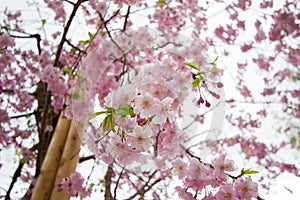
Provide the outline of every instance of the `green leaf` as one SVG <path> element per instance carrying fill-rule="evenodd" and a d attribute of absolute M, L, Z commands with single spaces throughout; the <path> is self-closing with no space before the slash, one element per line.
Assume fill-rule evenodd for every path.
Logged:
<path fill-rule="evenodd" d="M 213 66 L 210 71 L 213 72 L 217 71 L 219 69 L 215 66 Z"/>
<path fill-rule="evenodd" d="M 87 40 L 81 40 L 80 39 L 79 44 L 87 44 L 91 41 Z"/>
<path fill-rule="evenodd" d="M 94 113 L 89 116 L 88 121 L 102 114 L 107 113 L 107 111 L 102 111 Z"/>
<path fill-rule="evenodd" d="M 108 117 L 110 115 L 107 115 L 102 122 L 102 134 L 104 135 L 105 134 L 105 130 L 107 125 Z"/>
<path fill-rule="evenodd" d="M 297 140 L 295 136 L 293 136 L 292 138 L 291 136 L 290 142 L 292 147 L 295 148 L 297 143 Z"/>
<path fill-rule="evenodd" d="M 24 164 L 27 163 L 28 160 L 24 158 L 22 158 L 21 160 L 20 158 L 20 163 Z"/>
<path fill-rule="evenodd" d="M 219 57 L 218 56 L 214 59 L 213 63 L 216 63 Z"/>
<path fill-rule="evenodd" d="M 165 5 L 166 1 L 167 0 L 159 0 L 159 5 L 161 8 Z"/>
<path fill-rule="evenodd" d="M 92 40 L 94 36 L 91 32 L 88 32 L 88 33 L 90 40 Z"/>
<path fill-rule="evenodd" d="M 114 132 L 116 132 L 114 128 L 114 120 L 115 118 L 113 113 L 107 116 L 109 118 L 107 119 L 108 125 L 111 131 L 112 130 Z"/>
<path fill-rule="evenodd" d="M 193 69 L 200 70 L 200 66 L 196 63 L 194 62 L 187 62 L 186 65 L 193 68 Z"/>
<path fill-rule="evenodd" d="M 42 25 L 46 24 L 46 19 L 42 19 L 42 21 L 41 19 Z"/>
<path fill-rule="evenodd" d="M 255 170 L 249 169 L 245 169 L 247 170 L 242 169 L 241 173 L 242 175 L 251 174 L 256 174 L 260 172 Z"/>
<path fill-rule="evenodd" d="M 125 116 L 127 115 L 132 116 L 134 115 L 133 109 L 127 104 L 121 104 L 115 111 L 116 114 L 124 117 Z"/>
<path fill-rule="evenodd" d="M 192 83 L 192 87 L 194 88 L 199 86 L 200 84 L 200 78 L 196 78 Z"/>

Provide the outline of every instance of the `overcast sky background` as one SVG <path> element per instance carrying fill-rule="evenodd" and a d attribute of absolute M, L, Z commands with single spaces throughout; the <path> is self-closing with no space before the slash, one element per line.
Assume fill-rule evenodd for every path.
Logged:
<path fill-rule="evenodd" d="M 262 195 L 262 197 L 266 199 L 279 200 L 295 200 L 300 198 L 300 179 L 295 177 L 290 174 L 284 174 L 277 180 L 271 188 L 269 195 Z M 39 19 L 37 14 L 33 7 L 29 9 L 27 6 L 26 1 L 20 0 L 0 0 L 1 5 L 0 10 L 0 17 L 3 18 L 3 11 L 6 7 L 10 10 L 25 10 L 24 15 L 24 21 L 29 27 L 34 26 L 36 27 L 39 22 Z M 7 189 L 11 181 L 11 177 L 17 164 L 13 162 L 15 161 L 14 152 L 13 150 L 7 149 L 5 156 L 3 153 L 4 151 L 0 153 L 0 162 L 4 164 L 0 172 L 0 187 Z M 91 162 L 86 162 L 86 163 L 79 165 L 78 169 L 84 173 L 88 174 L 91 167 Z M 70 32 L 72 35 L 72 31 L 77 34 L 82 33 L 85 39 L 87 35 L 87 31 L 81 27 L 77 27 Z M 239 163 L 243 163 L 242 158 L 234 152 L 231 152 L 231 157 Z M 33 48 L 34 43 L 28 42 L 25 40 L 19 43 L 24 46 L 29 48 Z M 272 127 L 268 127 L 271 123 L 265 122 L 263 129 L 267 132 L 272 131 Z M 234 84 L 231 78 L 229 73 L 225 77 L 227 85 L 230 84 Z M 225 87 L 225 95 L 230 93 L 230 89 Z M 295 159 L 295 155 L 284 155 L 293 159 Z M 94 170 L 101 172 L 101 168 L 98 167 Z M 55 25 L 53 25 L 53 30 L 46 30 L 49 31 L 55 31 Z M 88 199 L 94 199 L 99 197 L 94 196 Z M 292 191 L 292 193 L 286 189 L 287 188 Z M 272 139 L 278 139 L 277 137 Z M 36 18 L 32 17 L 35 16 Z"/>

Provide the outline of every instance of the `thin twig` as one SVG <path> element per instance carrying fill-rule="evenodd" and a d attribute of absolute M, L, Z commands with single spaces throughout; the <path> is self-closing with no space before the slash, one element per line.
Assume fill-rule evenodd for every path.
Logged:
<path fill-rule="evenodd" d="M 125 16 L 125 19 L 122 31 L 123 32 L 127 31 L 126 30 L 127 25 L 130 12 L 130 10 L 131 6 L 128 6 L 127 12 Z"/>
<path fill-rule="evenodd" d="M 115 186 L 114 191 L 114 199 L 116 199 L 117 189 L 122 175 L 125 168 L 124 166 L 121 171 Z"/>
<path fill-rule="evenodd" d="M 84 0 L 78 0 L 76 4 L 74 6 L 71 14 L 70 15 L 69 19 L 64 29 L 63 34 L 61 38 L 61 40 L 58 46 L 55 58 L 54 65 L 55 67 L 59 67 L 59 61 L 63 47 L 64 43 L 66 40 L 66 36 L 68 32 L 72 22 L 75 16 L 78 9 L 82 2 L 86 1 Z"/>
<path fill-rule="evenodd" d="M 28 113 L 14 116 L 9 117 L 10 119 L 14 119 L 18 118 L 27 117 L 35 114 L 37 112 L 31 112 L 33 113 Z"/>
<path fill-rule="evenodd" d="M 41 43 L 40 45 L 41 41 L 41 37 L 40 34 L 32 34 L 22 33 L 28 35 L 26 36 L 14 35 L 10 34 L 10 36 L 14 38 L 24 39 L 33 38 L 37 40 L 38 55 L 39 54 L 41 54 Z"/>
<path fill-rule="evenodd" d="M 5 197 L 5 200 L 10 200 L 11 198 L 10 199 L 10 194 L 12 190 L 14 185 L 16 182 L 19 176 L 20 178 L 22 170 L 22 169 L 25 164 L 25 162 L 21 160 L 20 159 L 19 164 L 12 177 L 12 180 L 9 187 Z M 32 146 L 29 150 L 33 152 L 34 151 L 35 151 L 37 147 L 37 143 L 36 145 Z"/>
<path fill-rule="evenodd" d="M 146 183 L 134 194 L 127 199 L 128 200 L 134 199 L 137 195 L 144 196 L 144 194 L 150 190 L 153 186 L 162 180 L 161 178 L 160 178 L 156 180 L 151 184 L 149 186 L 149 184 L 151 180 L 157 172 L 157 170 L 155 170 L 149 177 Z"/>

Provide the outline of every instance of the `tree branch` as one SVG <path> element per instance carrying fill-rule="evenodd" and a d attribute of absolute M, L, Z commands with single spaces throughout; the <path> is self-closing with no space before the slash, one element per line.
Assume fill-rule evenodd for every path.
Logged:
<path fill-rule="evenodd" d="M 79 158 L 79 163 L 80 163 L 93 159 L 95 159 L 95 156 L 93 155 L 85 157 L 83 157 Z"/>
<path fill-rule="evenodd" d="M 24 39 L 28 38 L 26 39 L 31 38 L 35 38 L 37 41 L 38 54 L 41 54 L 41 47 L 40 42 L 41 44 L 41 38 L 40 34 L 27 34 L 27 36 L 19 36 L 10 34 L 11 37 L 16 38 Z M 26 34 L 25 32 L 24 34 Z"/>
<path fill-rule="evenodd" d="M 15 171 L 13 177 L 12 175 L 12 180 L 9 187 L 5 197 L 5 200 L 9 200 L 11 199 L 10 196 L 10 192 L 12 191 L 13 187 L 16 182 L 19 176 L 20 178 L 22 170 L 22 169 L 25 164 L 25 161 L 24 163 L 21 159 L 19 162 L 19 164 L 16 170 Z M 29 150 L 31 151 L 34 151 L 37 147 L 37 145 L 32 146 Z"/>
<path fill-rule="evenodd" d="M 84 0 L 78 0 L 76 4 L 75 3 L 71 14 L 70 15 L 69 19 L 64 29 L 62 37 L 57 49 L 56 55 L 55 59 L 54 64 L 55 67 L 59 67 L 59 61 L 63 47 L 64 43 L 66 40 L 66 36 L 68 32 L 72 22 L 75 16 L 78 9 L 82 2 L 86 1 Z"/>
<path fill-rule="evenodd" d="M 111 185 L 112 181 L 111 181 L 113 170 L 113 164 L 110 164 L 108 167 L 105 177 L 104 176 L 105 182 L 105 200 L 114 200 L 114 199 L 111 193 Z"/>
<path fill-rule="evenodd" d="M 116 199 L 117 190 L 119 183 L 120 180 L 122 175 L 125 168 L 124 166 L 121 171 L 116 184 L 114 190 L 114 199 Z"/>
<path fill-rule="evenodd" d="M 162 180 L 161 178 L 160 178 L 156 180 L 151 184 L 149 186 L 149 184 L 151 180 L 157 172 L 157 170 L 155 170 L 149 177 L 146 183 L 134 194 L 130 197 L 125 200 L 130 200 L 134 199 L 137 195 L 141 195 L 139 196 L 143 197 L 145 193 L 149 191 L 153 186 Z"/>
<path fill-rule="evenodd" d="M 129 13 L 130 15 L 130 10 L 131 6 L 128 6 L 127 12 L 125 16 L 125 19 L 122 31 L 123 32 L 127 31 L 126 30 L 127 25 L 128 21 Z"/>

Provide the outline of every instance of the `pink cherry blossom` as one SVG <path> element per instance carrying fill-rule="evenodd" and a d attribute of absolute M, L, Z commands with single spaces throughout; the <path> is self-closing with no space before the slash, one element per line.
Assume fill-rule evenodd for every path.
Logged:
<path fill-rule="evenodd" d="M 134 99 L 134 112 L 135 114 L 139 114 L 141 118 L 146 118 L 150 117 L 150 109 L 151 107 L 154 103 L 153 97 L 148 94 L 149 93 L 144 92 L 140 94 Z"/>
<path fill-rule="evenodd" d="M 161 124 L 165 123 L 167 119 L 173 119 L 173 117 L 174 117 L 170 108 L 173 101 L 170 97 L 168 97 L 159 102 L 157 102 L 153 105 L 151 106 L 150 110 L 150 114 L 153 115 L 153 120 L 152 118 L 153 123 L 157 124 Z"/>
<path fill-rule="evenodd" d="M 221 174 L 227 171 L 227 172 L 230 171 L 234 171 L 235 169 L 233 161 L 228 159 L 225 159 L 226 155 L 221 155 L 220 158 L 217 158 L 212 161 L 212 165 L 213 163 L 214 168 L 218 174 Z"/>
<path fill-rule="evenodd" d="M 177 175 L 179 179 L 181 179 L 186 175 L 187 171 L 186 172 L 187 166 L 187 165 L 183 160 L 179 159 L 178 159 L 172 163 L 173 168 L 174 167 L 172 171 L 173 171 L 173 173 Z"/>
<path fill-rule="evenodd" d="M 66 190 L 67 194 L 71 197 L 79 197 L 82 199 L 90 195 L 92 191 L 92 188 L 90 187 L 84 187 L 84 178 L 78 172 L 74 172 L 70 177 L 63 178 L 61 182 L 58 186 L 58 191 Z"/>
<path fill-rule="evenodd" d="M 178 195 L 179 198 L 183 200 L 195 200 L 195 199 L 192 194 L 193 193 L 188 192 L 186 189 L 179 187 L 181 186 L 176 186 L 175 189 L 177 191 Z"/>
<path fill-rule="evenodd" d="M 251 182 L 251 181 L 247 179 L 240 178 L 236 180 L 234 184 L 234 188 L 236 192 L 237 196 L 239 199 L 250 200 L 253 198 L 256 198 L 258 195 L 258 191 L 257 193 L 258 187 L 257 183 Z"/>
<path fill-rule="evenodd" d="M 131 133 L 127 133 L 128 136 L 127 141 L 128 139 L 128 143 L 130 143 L 132 148 L 139 151 L 147 151 L 152 146 L 154 141 L 152 138 L 153 133 L 149 126 L 142 127 L 138 125 L 134 126 L 133 130 Z"/>
<path fill-rule="evenodd" d="M 228 184 L 221 186 L 218 192 L 217 192 L 215 196 L 216 198 L 216 200 L 238 200 L 238 199 L 235 193 L 233 186 L 229 184 Z"/>

